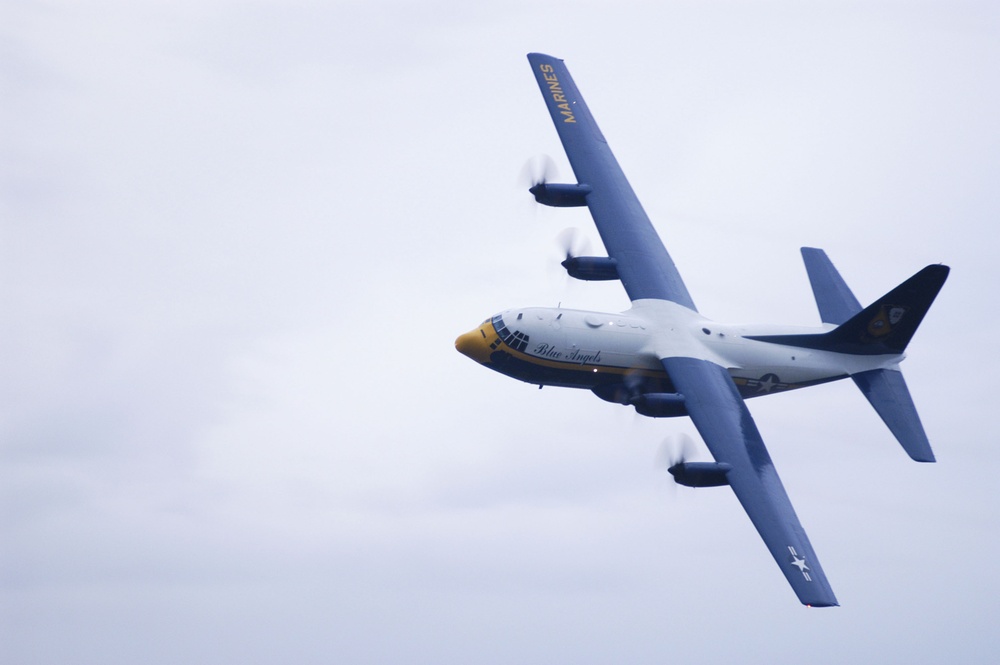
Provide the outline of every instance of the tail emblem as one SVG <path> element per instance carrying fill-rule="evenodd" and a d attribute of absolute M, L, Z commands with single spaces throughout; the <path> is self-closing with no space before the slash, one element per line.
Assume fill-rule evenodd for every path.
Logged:
<path fill-rule="evenodd" d="M 895 326 L 903 317 L 908 308 L 894 305 L 882 305 L 878 313 L 869 323 L 867 327 L 867 331 L 869 335 L 876 338 L 883 337 L 890 334 Z"/>

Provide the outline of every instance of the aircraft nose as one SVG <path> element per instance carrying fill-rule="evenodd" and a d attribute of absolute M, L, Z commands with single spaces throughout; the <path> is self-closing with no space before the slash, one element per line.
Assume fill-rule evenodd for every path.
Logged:
<path fill-rule="evenodd" d="M 481 364 L 489 363 L 490 355 L 491 351 L 485 330 L 481 326 L 458 337 L 455 342 L 456 349 L 461 353 Z"/>

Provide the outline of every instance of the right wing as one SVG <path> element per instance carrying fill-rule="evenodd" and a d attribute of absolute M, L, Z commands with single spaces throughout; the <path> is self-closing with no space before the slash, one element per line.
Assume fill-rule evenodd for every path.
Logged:
<path fill-rule="evenodd" d="M 618 276 L 632 301 L 651 298 L 673 301 L 692 310 L 696 309 L 680 275 L 622 171 L 562 60 L 547 55 L 531 53 L 528 58 L 567 155 L 579 184 L 587 186 L 586 201 L 610 258 L 615 258 Z"/>
<path fill-rule="evenodd" d="M 669 357 L 661 360 L 677 391 L 684 396 L 684 403 L 688 413 L 716 461 L 730 465 L 726 478 L 783 573 L 801 602 L 809 606 L 834 606 L 839 605 L 817 557 L 785 491 L 750 413 L 725 368 L 708 361 L 683 357 Z"/>

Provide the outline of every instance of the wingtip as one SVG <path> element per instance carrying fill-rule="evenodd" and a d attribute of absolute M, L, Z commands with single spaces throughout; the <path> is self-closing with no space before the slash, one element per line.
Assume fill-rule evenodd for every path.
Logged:
<path fill-rule="evenodd" d="M 831 589 L 827 586 L 823 589 L 816 589 L 806 593 L 799 597 L 801 603 L 806 607 L 812 608 L 835 607 L 840 607 L 839 602 Z"/>
<path fill-rule="evenodd" d="M 562 62 L 562 59 L 551 55 L 539 52 L 529 52 L 526 57 L 530 60 L 542 58 L 547 59 L 558 61 Z"/>

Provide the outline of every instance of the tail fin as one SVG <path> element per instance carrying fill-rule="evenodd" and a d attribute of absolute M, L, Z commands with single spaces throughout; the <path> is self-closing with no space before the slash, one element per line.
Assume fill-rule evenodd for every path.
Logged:
<path fill-rule="evenodd" d="M 751 339 L 808 348 L 863 355 L 902 354 L 949 275 L 949 267 L 942 265 L 928 266 L 867 307 L 863 309 L 823 250 L 812 248 L 802 248 L 802 253 L 821 318 L 826 323 L 838 324 L 837 328 L 825 334 L 758 336 Z M 898 369 L 875 369 L 851 375 L 852 379 L 911 458 L 923 462 L 934 462 L 935 458 L 902 374 Z"/>
<path fill-rule="evenodd" d="M 948 276 L 949 267 L 941 265 L 932 265 L 926 267 L 829 333 L 830 341 L 847 352 L 872 355 L 883 354 L 901 354 L 909 343 Z"/>
<path fill-rule="evenodd" d="M 861 311 L 858 302 L 823 251 L 806 247 L 803 254 L 821 316 L 826 323 L 840 323 L 833 331 L 820 334 L 755 336 L 750 339 L 794 346 L 857 355 L 900 355 L 909 343 L 948 276 L 949 268 L 943 265 L 929 265 Z"/>

